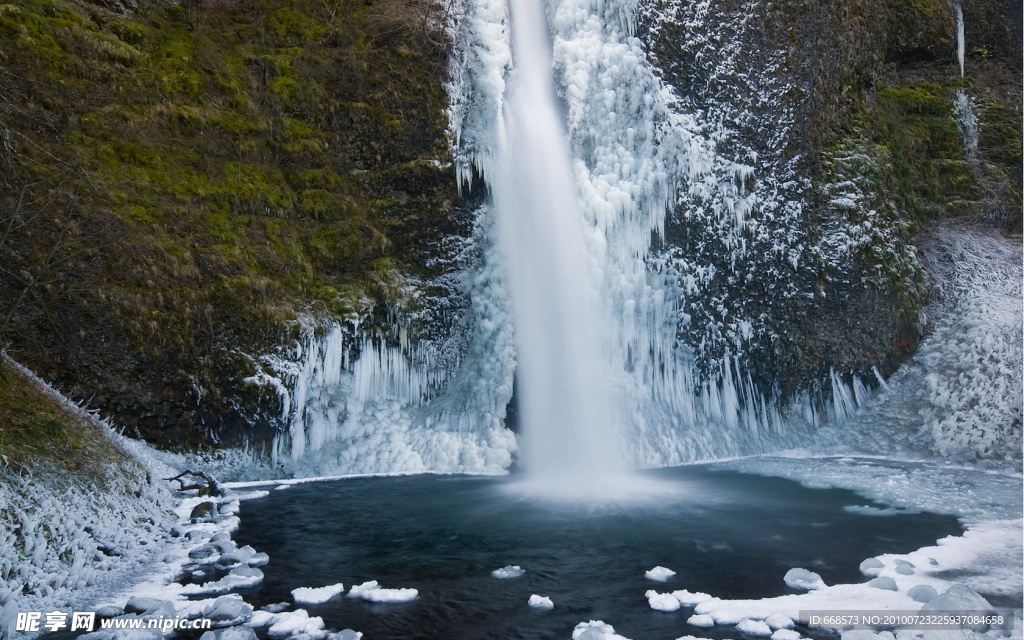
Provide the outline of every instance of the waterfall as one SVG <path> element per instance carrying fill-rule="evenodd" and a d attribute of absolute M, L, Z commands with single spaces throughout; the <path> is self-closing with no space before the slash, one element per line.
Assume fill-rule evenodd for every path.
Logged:
<path fill-rule="evenodd" d="M 976 113 L 970 97 L 964 91 L 958 91 L 954 100 L 955 119 L 963 139 L 966 159 L 976 166 L 978 162 L 978 154 L 979 132 Z"/>
<path fill-rule="evenodd" d="M 504 108 L 506 139 L 492 187 L 499 223 L 499 244 L 508 274 L 514 318 L 522 445 L 521 463 L 530 477 L 550 486 L 589 486 L 623 465 L 616 431 L 620 418 L 613 400 L 608 361 L 601 349 L 608 331 L 593 275 L 585 234 L 587 225 L 580 212 L 567 138 L 554 92 L 550 38 L 541 0 L 512 0 L 513 69 Z"/>
<path fill-rule="evenodd" d="M 956 3 L 954 7 L 957 19 L 957 58 L 960 70 L 960 76 L 964 78 L 965 45 L 964 28 L 964 20 L 962 6 L 960 3 Z"/>

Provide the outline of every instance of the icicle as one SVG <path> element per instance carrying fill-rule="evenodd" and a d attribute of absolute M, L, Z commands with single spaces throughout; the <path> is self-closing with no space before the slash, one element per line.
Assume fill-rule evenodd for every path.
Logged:
<path fill-rule="evenodd" d="M 965 53 L 964 20 L 962 6 L 960 3 L 956 3 L 954 7 L 957 19 L 957 58 L 960 70 L 960 76 L 964 78 L 965 72 Z"/>

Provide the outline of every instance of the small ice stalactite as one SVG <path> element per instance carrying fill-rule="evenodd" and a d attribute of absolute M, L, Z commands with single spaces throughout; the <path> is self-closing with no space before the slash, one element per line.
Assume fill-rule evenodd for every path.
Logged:
<path fill-rule="evenodd" d="M 960 76 L 964 78 L 965 72 L 965 49 L 964 20 L 962 6 L 960 3 L 956 3 L 954 7 L 957 19 L 957 56 L 960 72 Z"/>

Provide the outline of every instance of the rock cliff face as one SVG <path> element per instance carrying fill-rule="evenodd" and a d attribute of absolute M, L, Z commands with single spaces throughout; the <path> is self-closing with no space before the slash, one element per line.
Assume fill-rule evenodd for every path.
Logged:
<path fill-rule="evenodd" d="M 0 6 L 0 263 L 0 334 L 10 353 L 73 396 L 87 401 L 130 430 L 163 444 L 235 444 L 274 432 L 275 401 L 243 380 L 254 372 L 251 357 L 293 336 L 298 313 L 384 318 L 402 278 L 429 273 L 442 238 L 469 232 L 447 159 L 444 45 L 434 27 L 440 9 L 416 2 L 210 2 L 105 4 L 26 0 Z"/>
<path fill-rule="evenodd" d="M 95 4 L 68 0 L 21 0 L 0 6 L 0 338 L 14 357 L 132 430 L 160 444 L 196 447 L 266 440 L 281 428 L 279 398 L 244 380 L 255 373 L 254 357 L 294 338 L 300 315 L 370 323 L 391 336 L 396 311 L 428 303 L 405 300 L 404 281 L 442 282 L 471 228 L 483 192 L 457 193 L 445 115 L 449 44 L 439 28 L 445 8 L 426 2 L 331 0 Z M 679 199 L 653 257 L 701 289 L 681 303 L 679 336 L 707 375 L 734 356 L 764 394 L 785 398 L 824 387 L 832 370 L 869 376 L 874 365 L 887 375 L 912 351 L 923 330 L 917 315 L 929 292 L 913 245 L 920 230 L 939 217 L 964 216 L 1019 233 L 1021 225 L 1020 2 L 964 1 L 966 77 L 958 72 L 956 10 L 945 0 L 762 1 L 650 0 L 642 4 L 637 35 L 683 107 L 717 128 L 718 153 L 756 171 L 737 169 L 731 197 L 757 202 L 739 226 L 724 231 L 717 201 L 696 196 Z M 464 330 L 448 321 L 470 303 L 443 286 L 426 298 L 449 298 L 452 314 L 433 308 L 415 334 L 433 337 Z M 977 123 L 977 151 L 966 140 L 965 116 L 953 106 L 961 92 Z"/>
<path fill-rule="evenodd" d="M 693 348 L 705 372 L 714 371 L 728 354 L 737 354 L 763 392 L 786 397 L 827 380 L 830 370 L 872 377 L 872 365 L 888 376 L 913 350 L 923 330 L 917 315 L 929 292 L 913 247 L 919 230 L 938 218 L 960 216 L 998 225 L 1011 232 L 1020 231 L 1020 53 L 1019 2 L 964 2 L 966 33 L 966 76 L 961 79 L 957 56 L 957 11 L 947 1 L 755 2 L 653 0 L 645 4 L 639 35 L 686 110 L 700 112 L 719 127 L 719 150 L 754 169 L 751 176 L 738 179 L 737 197 L 751 197 L 755 203 L 738 238 L 724 232 L 713 202 L 699 198 L 681 202 L 668 224 L 662 256 L 679 256 L 683 276 L 700 278 L 707 293 L 684 301 L 681 339 Z M 959 92 L 967 95 L 980 124 L 981 135 L 976 156 L 966 148 L 955 105 Z"/>

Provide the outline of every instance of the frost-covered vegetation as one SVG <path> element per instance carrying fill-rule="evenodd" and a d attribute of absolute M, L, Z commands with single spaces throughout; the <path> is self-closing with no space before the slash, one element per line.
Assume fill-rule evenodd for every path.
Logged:
<path fill-rule="evenodd" d="M 994 232 L 963 226 L 943 226 L 932 229 L 923 242 L 925 265 L 933 285 L 932 303 L 923 311 L 930 331 L 915 354 L 853 418 L 819 435 L 846 442 L 859 449 L 881 453 L 920 452 L 959 459 L 1020 459 L 1022 443 L 1022 323 L 1022 273 L 1020 241 L 1004 239 Z"/>
<path fill-rule="evenodd" d="M 153 475 L 162 471 L 143 465 L 129 453 L 129 444 L 91 416 L 46 387 L 37 378 L 7 358 L 0 365 L 0 511 L 0 634 L 10 639 L 17 612 L 87 605 L 101 594 L 148 570 L 152 562 L 161 560 L 159 542 L 175 519 L 172 508 L 176 504 L 164 483 Z"/>

